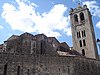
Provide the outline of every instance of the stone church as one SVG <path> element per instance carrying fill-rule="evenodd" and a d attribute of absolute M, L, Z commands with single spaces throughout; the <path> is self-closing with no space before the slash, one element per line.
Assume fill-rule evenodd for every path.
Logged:
<path fill-rule="evenodd" d="M 42 34 L 33 35 L 27 32 L 20 35 L 13 35 L 5 41 L 4 42 L 3 44 L 0 44 L 0 75 L 100 75 L 100 62 L 98 59 L 98 54 L 96 44 L 95 35 L 93 26 L 92 22 L 92 18 L 91 14 L 88 9 L 86 5 L 82 6 L 78 5 L 77 8 L 71 8 L 70 12 L 70 16 L 72 32 L 73 47 L 69 47 L 67 43 L 65 42 L 60 42 L 54 37 L 47 37 L 46 35 Z"/>

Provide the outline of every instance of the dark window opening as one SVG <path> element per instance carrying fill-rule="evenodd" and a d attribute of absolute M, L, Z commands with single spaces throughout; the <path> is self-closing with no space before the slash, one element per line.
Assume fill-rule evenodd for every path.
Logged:
<path fill-rule="evenodd" d="M 85 37 L 86 36 L 85 31 L 86 30 L 82 31 L 82 37 Z"/>
<path fill-rule="evenodd" d="M 85 51 L 86 50 L 82 49 L 82 55 L 85 56 Z"/>
<path fill-rule="evenodd" d="M 78 37 L 78 31 L 77 33 L 77 39 Z"/>
<path fill-rule="evenodd" d="M 60 73 L 60 69 L 59 67 L 59 71 Z"/>
<path fill-rule="evenodd" d="M 79 31 L 79 33 L 79 39 L 81 36 Z"/>
<path fill-rule="evenodd" d="M 6 52 L 4 48 L 3 52 Z"/>
<path fill-rule="evenodd" d="M 81 37 L 80 32 L 77 32 L 77 38 L 80 38 Z"/>
<path fill-rule="evenodd" d="M 40 54 L 45 54 L 45 44 L 46 46 L 45 41 L 42 40 L 41 43 L 41 49 Z"/>
<path fill-rule="evenodd" d="M 84 37 L 83 30 L 82 32 L 82 37 Z"/>
<path fill-rule="evenodd" d="M 31 53 L 35 53 L 36 49 L 36 48 L 31 49 L 34 51 Z"/>
<path fill-rule="evenodd" d="M 0 49 L 3 49 L 1 46 Z"/>
<path fill-rule="evenodd" d="M 40 54 L 43 54 L 43 43 L 41 41 L 41 49 Z"/>
<path fill-rule="evenodd" d="M 36 43 L 35 44 L 34 42 L 33 47 L 36 47 Z"/>
<path fill-rule="evenodd" d="M 80 16 L 80 20 L 83 21 L 84 19 L 84 15 L 81 11 Z"/>
<path fill-rule="evenodd" d="M 80 39 L 79 44 L 80 42 L 80 47 L 82 47 L 82 41 Z"/>
<path fill-rule="evenodd" d="M 86 46 L 86 43 L 84 39 L 83 41 L 83 45 Z"/>
<path fill-rule="evenodd" d="M 77 22 L 78 22 L 78 16 L 76 15 L 74 15 L 74 21 Z"/>
<path fill-rule="evenodd" d="M 5 64 L 4 67 L 4 71 L 3 75 L 7 75 L 7 64 Z"/>
<path fill-rule="evenodd" d="M 27 73 L 27 75 L 30 75 L 29 70 L 28 68 Z"/>
<path fill-rule="evenodd" d="M 86 34 L 84 29 L 84 37 L 86 37 Z"/>
<path fill-rule="evenodd" d="M 20 75 L 20 66 L 18 66 L 17 71 L 17 75 Z"/>

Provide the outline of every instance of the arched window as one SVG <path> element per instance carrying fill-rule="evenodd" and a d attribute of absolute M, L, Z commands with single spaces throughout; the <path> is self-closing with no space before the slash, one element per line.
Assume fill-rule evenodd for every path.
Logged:
<path fill-rule="evenodd" d="M 80 39 L 79 44 L 80 42 L 80 47 L 82 47 L 82 41 Z"/>
<path fill-rule="evenodd" d="M 79 39 L 81 36 L 79 31 L 79 33 Z"/>
<path fill-rule="evenodd" d="M 77 32 L 77 38 L 81 38 L 80 32 L 81 31 Z"/>
<path fill-rule="evenodd" d="M 45 54 L 45 49 L 46 45 L 45 41 L 42 40 L 41 43 L 41 49 L 40 54 Z"/>
<path fill-rule="evenodd" d="M 86 37 L 86 34 L 84 29 L 84 37 Z"/>
<path fill-rule="evenodd" d="M 82 55 L 85 56 L 85 51 L 86 50 L 82 49 Z"/>
<path fill-rule="evenodd" d="M 43 41 L 41 41 L 41 49 L 40 54 L 43 54 Z"/>
<path fill-rule="evenodd" d="M 82 30 L 82 37 L 84 37 L 84 34 Z"/>
<path fill-rule="evenodd" d="M 84 19 L 84 15 L 81 11 L 80 16 L 80 20 L 83 21 Z"/>
<path fill-rule="evenodd" d="M 83 45 L 86 46 L 86 43 L 84 38 L 83 43 Z"/>
<path fill-rule="evenodd" d="M 78 22 L 78 17 L 75 13 L 74 17 L 74 21 L 77 22 Z"/>
<path fill-rule="evenodd" d="M 77 31 L 77 38 L 79 38 L 79 33 Z"/>
<path fill-rule="evenodd" d="M 82 31 L 82 37 L 86 37 L 86 35 L 85 31 L 86 30 Z"/>

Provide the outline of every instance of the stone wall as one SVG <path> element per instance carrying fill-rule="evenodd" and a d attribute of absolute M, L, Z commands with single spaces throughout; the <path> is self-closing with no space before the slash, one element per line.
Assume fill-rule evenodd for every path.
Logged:
<path fill-rule="evenodd" d="M 100 61 L 95 60 L 91 59 L 76 57 L 62 57 L 58 56 L 42 55 L 22 55 L 14 54 L 8 53 L 10 54 L 5 53 L 1 53 L 0 56 L 0 75 L 100 75 Z"/>

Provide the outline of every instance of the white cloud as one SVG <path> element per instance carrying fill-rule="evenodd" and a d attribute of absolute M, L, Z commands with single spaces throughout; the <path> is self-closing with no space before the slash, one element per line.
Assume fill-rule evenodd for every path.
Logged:
<path fill-rule="evenodd" d="M 16 0 L 17 4 L 18 2 L 18 7 L 15 7 L 14 5 L 7 3 L 4 4 L 3 7 L 2 17 L 5 18 L 6 22 L 10 24 L 8 25 L 11 25 L 12 29 L 15 30 L 19 30 L 25 32 L 30 32 L 43 33 L 47 35 L 48 36 L 53 36 L 58 37 L 62 35 L 58 32 L 55 30 L 62 30 L 63 32 L 64 33 L 70 35 L 71 35 L 69 25 L 70 21 L 69 23 L 69 17 L 65 17 L 64 14 L 67 9 L 67 7 L 66 7 L 62 4 L 55 5 L 49 12 L 45 12 L 40 14 L 40 13 L 35 10 L 37 6 L 35 3 L 31 3 L 28 1 L 27 0 L 28 4 L 26 4 L 26 0 Z"/>
<path fill-rule="evenodd" d="M 0 25 L 0 29 L 3 29 L 3 26 Z"/>
<path fill-rule="evenodd" d="M 96 16 L 100 17 L 100 7 L 98 6 L 96 1 L 87 1 L 83 2 L 83 6 L 84 5 L 86 4 L 93 16 Z"/>
<path fill-rule="evenodd" d="M 100 20 L 96 25 L 96 27 L 100 28 Z"/>

